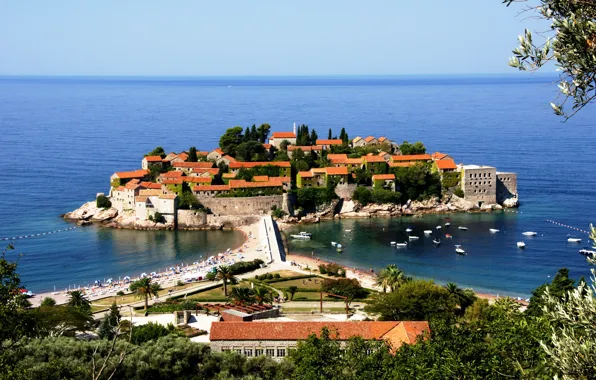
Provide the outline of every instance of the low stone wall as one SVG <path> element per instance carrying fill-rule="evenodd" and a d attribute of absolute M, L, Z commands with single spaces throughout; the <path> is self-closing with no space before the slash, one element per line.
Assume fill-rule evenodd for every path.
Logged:
<path fill-rule="evenodd" d="M 208 225 L 207 219 L 207 215 L 205 213 L 191 210 L 178 210 L 178 228 L 180 229 L 195 228 L 199 228 Z"/>
<path fill-rule="evenodd" d="M 260 216 L 270 214 L 272 207 L 275 206 L 279 208 L 283 208 L 283 195 L 274 195 L 270 196 L 246 197 L 240 197 L 236 198 L 232 197 L 216 198 L 198 196 L 198 199 L 204 206 L 210 209 L 213 214 L 218 215 L 251 215 Z"/>

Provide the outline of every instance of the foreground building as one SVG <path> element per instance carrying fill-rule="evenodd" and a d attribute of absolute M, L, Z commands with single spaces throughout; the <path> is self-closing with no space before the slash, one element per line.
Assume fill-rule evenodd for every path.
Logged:
<path fill-rule="evenodd" d="M 417 339 L 430 331 L 428 321 L 392 321 L 388 322 L 370 321 L 346 321 L 344 322 L 212 322 L 210 336 L 210 345 L 213 351 L 218 352 L 233 351 L 248 357 L 263 355 L 280 359 L 288 355 L 289 351 L 296 348 L 299 341 L 307 339 L 311 334 L 320 335 L 322 328 L 329 329 L 331 339 L 338 340 L 343 345 L 352 337 L 361 337 L 366 340 L 386 341 L 394 351 L 402 345 L 415 343 Z"/>
<path fill-rule="evenodd" d="M 496 193 L 497 182 L 496 167 L 475 165 L 464 165 L 461 167 L 462 183 L 462 191 L 463 189 L 465 199 L 476 204 L 480 207 L 484 204 L 497 204 Z"/>

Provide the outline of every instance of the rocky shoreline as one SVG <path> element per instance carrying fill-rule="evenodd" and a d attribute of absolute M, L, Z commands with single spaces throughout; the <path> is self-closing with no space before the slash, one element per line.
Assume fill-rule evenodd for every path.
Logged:
<path fill-rule="evenodd" d="M 422 201 L 412 201 L 410 200 L 403 205 L 393 204 L 371 204 L 363 206 L 354 201 L 337 201 L 312 213 L 306 214 L 300 218 L 289 216 L 283 218 L 279 221 L 284 224 L 311 223 L 317 223 L 322 220 L 367 218 L 384 217 L 388 218 L 406 216 L 415 216 L 431 214 L 441 214 L 467 212 L 489 212 L 506 208 L 511 208 L 518 207 L 519 203 L 517 198 L 511 198 L 504 201 L 503 204 L 487 204 L 480 207 L 455 195 L 441 199 L 437 197 Z"/>
<path fill-rule="evenodd" d="M 340 199 L 320 208 L 316 212 L 297 216 L 285 216 L 278 221 L 282 224 L 317 223 L 322 220 L 360 218 L 414 216 L 432 214 L 441 214 L 465 212 L 488 212 L 505 208 L 513 208 L 519 205 L 517 198 L 511 198 L 504 201 L 500 204 L 488 204 L 481 207 L 454 195 L 440 199 L 436 197 L 422 201 L 408 201 L 404 205 L 394 204 L 371 204 L 363 206 L 356 201 Z M 137 220 L 133 211 L 126 211 L 120 214 L 116 208 L 97 208 L 95 200 L 84 204 L 79 208 L 62 216 L 65 220 L 75 222 L 79 225 L 98 224 L 105 227 L 114 228 L 146 230 L 205 230 L 236 229 L 240 227 L 256 223 L 260 217 L 253 215 L 241 216 L 215 215 L 189 210 L 179 210 L 178 221 L 178 227 L 171 223 L 159 223 L 147 220 Z"/>

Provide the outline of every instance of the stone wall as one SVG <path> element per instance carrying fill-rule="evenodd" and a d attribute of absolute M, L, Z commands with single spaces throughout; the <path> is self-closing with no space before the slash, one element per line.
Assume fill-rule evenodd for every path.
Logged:
<path fill-rule="evenodd" d="M 356 184 L 342 184 L 336 186 L 335 191 L 339 198 L 350 200 L 357 186 Z"/>
<path fill-rule="evenodd" d="M 508 172 L 497 172 L 497 187 L 496 192 L 497 202 L 501 203 L 507 199 L 514 197 L 517 197 L 517 174 Z"/>
<path fill-rule="evenodd" d="M 178 210 L 178 229 L 195 228 L 200 228 L 207 225 L 207 216 L 205 213 L 193 210 Z"/>
<path fill-rule="evenodd" d="M 204 206 L 210 209 L 213 214 L 218 215 L 251 215 L 258 216 L 270 214 L 273 206 L 280 208 L 283 208 L 283 195 L 274 195 L 270 196 L 244 197 L 232 197 L 214 198 L 199 196 L 197 198 Z"/>

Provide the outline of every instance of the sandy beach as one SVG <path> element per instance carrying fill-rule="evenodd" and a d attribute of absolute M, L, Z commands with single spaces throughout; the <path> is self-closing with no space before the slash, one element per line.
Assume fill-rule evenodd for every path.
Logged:
<path fill-rule="evenodd" d="M 179 281 L 185 281 L 187 276 L 194 274 L 205 273 L 213 267 L 220 265 L 228 265 L 240 261 L 251 261 L 255 259 L 260 259 L 266 262 L 268 261 L 264 251 L 261 251 L 262 242 L 259 236 L 259 222 L 250 225 L 239 227 L 237 230 L 243 233 L 245 241 L 241 246 L 230 250 L 229 252 L 213 253 L 210 259 L 185 265 L 181 263 L 172 263 L 173 270 L 169 270 L 153 274 L 154 281 L 158 283 L 165 289 L 176 286 Z M 39 293 L 29 299 L 33 306 L 38 306 L 44 298 L 50 297 L 56 300 L 57 304 L 62 304 L 67 302 L 68 298 L 68 292 L 72 290 L 82 290 L 91 301 L 107 297 L 115 296 L 120 290 L 127 294 L 129 283 L 140 278 L 141 273 L 138 273 L 136 277 L 131 276 L 129 280 L 125 280 L 126 273 L 119 279 L 109 284 L 103 284 L 103 286 L 80 287 L 76 289 L 70 289 L 51 292 Z"/>

